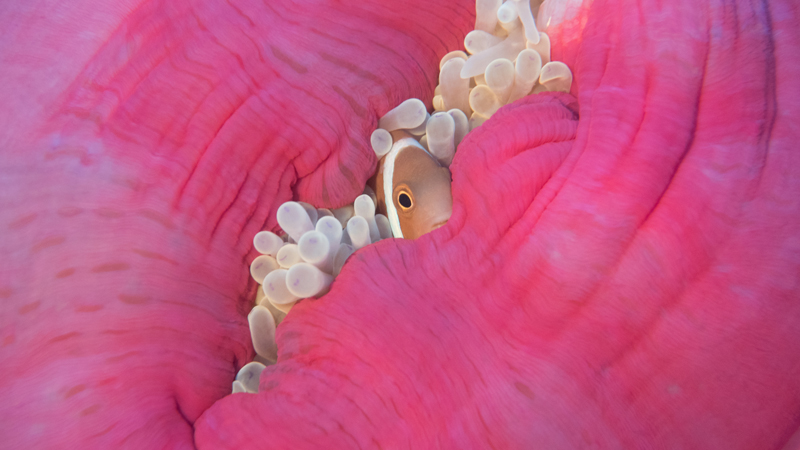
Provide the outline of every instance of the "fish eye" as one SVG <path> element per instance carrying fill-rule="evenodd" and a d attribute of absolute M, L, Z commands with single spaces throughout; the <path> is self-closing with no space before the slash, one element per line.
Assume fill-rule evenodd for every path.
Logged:
<path fill-rule="evenodd" d="M 397 200 L 398 204 L 405 210 L 407 210 L 413 207 L 413 203 L 412 199 L 410 195 L 407 191 L 403 190 L 398 193 Z"/>

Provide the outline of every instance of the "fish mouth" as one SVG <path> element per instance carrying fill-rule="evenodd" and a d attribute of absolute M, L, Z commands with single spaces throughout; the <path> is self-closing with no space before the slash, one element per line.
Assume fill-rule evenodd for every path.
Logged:
<path fill-rule="evenodd" d="M 447 223 L 449 219 L 446 219 L 442 221 L 436 223 L 431 226 L 431 231 L 435 230 L 443 226 Z"/>

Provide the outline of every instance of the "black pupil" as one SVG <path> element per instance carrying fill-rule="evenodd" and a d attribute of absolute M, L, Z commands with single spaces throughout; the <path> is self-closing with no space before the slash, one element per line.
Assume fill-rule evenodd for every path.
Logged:
<path fill-rule="evenodd" d="M 398 198 L 398 201 L 401 206 L 405 208 L 409 208 L 413 205 L 412 204 L 410 197 L 405 193 L 401 193 Z"/>

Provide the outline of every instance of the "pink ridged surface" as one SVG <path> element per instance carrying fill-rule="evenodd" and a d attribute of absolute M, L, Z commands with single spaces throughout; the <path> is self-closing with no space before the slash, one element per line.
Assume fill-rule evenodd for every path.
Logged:
<path fill-rule="evenodd" d="M 800 36 L 797 6 L 790 2 L 621 2 L 598 0 L 576 7 L 552 30 L 553 59 L 567 62 L 576 77 L 571 96 L 544 94 L 511 104 L 466 138 L 452 165 L 454 213 L 448 225 L 416 241 L 385 241 L 356 253 L 324 299 L 300 303 L 278 329 L 279 362 L 262 374 L 260 394 L 228 395 L 235 371 L 253 357 L 246 320 L 255 287 L 247 271 L 255 232 L 275 226 L 275 208 L 293 196 L 325 207 L 352 201 L 376 165 L 368 140 L 379 116 L 406 98 L 431 96 L 441 55 L 458 48 L 473 23 L 473 2 L 230 2 L 24 3 L 0 6 L 0 105 L 0 174 L 1 264 L 0 268 L 0 448 L 743 448 L 793 448 L 800 423 L 800 187 L 797 119 L 800 115 Z"/>

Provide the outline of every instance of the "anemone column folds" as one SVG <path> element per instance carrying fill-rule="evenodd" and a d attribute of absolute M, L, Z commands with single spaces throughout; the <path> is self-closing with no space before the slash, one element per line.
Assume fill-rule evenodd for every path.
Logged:
<path fill-rule="evenodd" d="M 431 98 L 440 56 L 458 48 L 473 24 L 473 2 L 285 3 L 232 1 L 224 2 L 39 3 L 5 6 L 0 57 L 0 116 L 2 247 L 0 303 L 0 433 L 11 448 L 330 448 L 334 447 L 550 448 L 781 448 L 800 426 L 798 262 L 798 130 L 792 126 L 800 108 L 798 11 L 790 2 L 639 2 L 633 7 L 622 1 L 565 2 L 551 12 L 552 59 L 569 64 L 575 76 L 572 93 L 531 96 L 504 108 L 465 139 L 452 163 L 454 212 L 447 225 L 416 241 L 385 241 L 355 253 L 323 300 L 300 302 L 278 329 L 279 362 L 262 373 L 260 394 L 227 395 L 236 370 L 252 358 L 246 319 L 255 287 L 247 274 L 253 234 L 275 227 L 275 208 L 291 197 L 332 208 L 353 200 L 376 165 L 368 141 L 380 115 L 409 97 Z"/>

